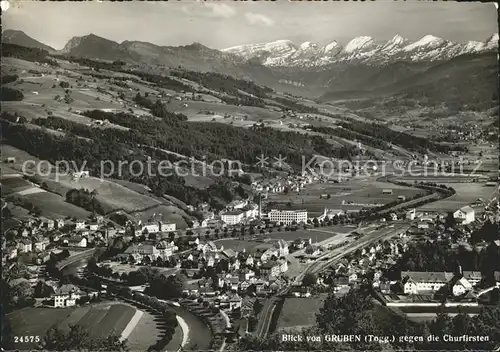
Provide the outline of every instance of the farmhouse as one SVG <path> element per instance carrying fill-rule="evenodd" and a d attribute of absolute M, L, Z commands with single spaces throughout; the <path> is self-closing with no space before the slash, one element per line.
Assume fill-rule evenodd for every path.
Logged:
<path fill-rule="evenodd" d="M 289 224 L 296 223 L 306 223 L 308 218 L 307 210 L 286 210 L 282 211 L 278 210 L 271 210 L 268 215 L 270 222 Z"/>
<path fill-rule="evenodd" d="M 72 174 L 72 178 L 75 180 L 86 177 L 89 177 L 89 171 L 81 171 L 77 172 L 73 172 Z"/>
<path fill-rule="evenodd" d="M 81 297 L 81 292 L 75 285 L 67 284 L 69 285 L 64 285 L 54 291 L 56 292 L 51 296 L 54 300 L 54 307 L 68 307 L 76 305 L 76 300 Z"/>
<path fill-rule="evenodd" d="M 454 274 L 450 272 L 402 272 L 401 274 L 404 291 L 405 294 L 418 294 L 422 292 L 435 292 L 448 283 L 454 276 Z"/>
<path fill-rule="evenodd" d="M 16 162 L 16 158 L 14 157 L 7 157 L 5 161 L 7 163 L 14 163 Z"/>
<path fill-rule="evenodd" d="M 475 214 L 474 209 L 469 206 L 465 206 L 455 211 L 453 215 L 455 219 L 463 225 L 466 225 L 471 223 L 474 222 L 475 218 Z"/>
<path fill-rule="evenodd" d="M 382 194 L 391 195 L 393 194 L 393 190 L 391 189 L 383 189 L 382 192 Z"/>

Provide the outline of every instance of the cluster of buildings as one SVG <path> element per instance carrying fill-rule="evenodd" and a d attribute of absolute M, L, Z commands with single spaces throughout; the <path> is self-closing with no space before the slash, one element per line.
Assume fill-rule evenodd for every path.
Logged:
<path fill-rule="evenodd" d="M 282 193 L 286 191 L 292 191 L 301 192 L 299 191 L 307 186 L 305 185 L 311 184 L 316 181 L 318 181 L 318 177 L 310 175 L 289 175 L 286 179 L 282 179 L 262 180 L 252 182 L 251 187 L 257 192 L 262 192 L 265 196 L 269 193 Z"/>
<path fill-rule="evenodd" d="M 56 219 L 50 219 L 43 217 L 32 217 L 25 221 L 21 222 L 16 226 L 7 229 L 4 233 L 2 245 L 3 247 L 3 260 L 14 260 L 19 256 L 29 254 L 33 259 L 33 264 L 42 264 L 50 258 L 50 251 L 58 247 L 87 247 L 89 241 L 95 242 L 104 241 L 106 235 L 104 231 L 100 232 L 102 224 L 102 219 L 95 219 L 91 222 Z"/>
<path fill-rule="evenodd" d="M 282 274 L 288 270 L 288 263 L 285 258 L 289 253 L 287 241 L 279 240 L 268 247 L 249 252 L 245 250 L 238 252 L 231 249 L 226 249 L 222 246 L 218 246 L 213 242 L 201 243 L 198 239 L 192 242 L 193 251 L 179 257 L 177 266 L 195 269 L 200 272 L 211 272 L 216 274 L 207 278 L 195 279 L 192 271 L 191 279 L 185 287 L 184 294 L 193 296 L 219 297 L 225 293 L 233 293 L 244 294 L 251 291 L 257 294 L 266 295 L 270 292 L 283 288 L 286 283 Z"/>

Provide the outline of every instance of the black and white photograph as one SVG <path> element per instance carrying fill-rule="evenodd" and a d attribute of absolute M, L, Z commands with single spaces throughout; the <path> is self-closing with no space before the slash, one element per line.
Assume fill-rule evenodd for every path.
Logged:
<path fill-rule="evenodd" d="M 2 350 L 9 351 L 231 352 L 244 351 L 500 351 L 499 61 L 498 3 L 435 1 L 67 1 L 1 0 L 2 26 L 1 59 L 1 280 Z"/>

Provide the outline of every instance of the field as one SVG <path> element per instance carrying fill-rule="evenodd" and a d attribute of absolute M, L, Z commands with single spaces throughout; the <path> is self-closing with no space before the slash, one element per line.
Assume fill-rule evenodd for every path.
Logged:
<path fill-rule="evenodd" d="M 182 107 L 183 102 L 179 102 L 174 100 L 166 106 L 174 111 L 185 114 L 189 120 L 198 121 L 202 120 L 209 121 L 214 117 L 215 117 L 217 121 L 224 120 L 228 122 L 233 121 L 231 118 L 227 119 L 223 118 L 224 114 L 230 114 L 238 118 L 233 122 L 241 121 L 245 115 L 248 116 L 248 122 L 252 124 L 261 119 L 266 120 L 279 120 L 282 114 L 280 112 L 258 107 L 244 106 L 235 106 L 222 103 L 209 102 L 191 101 L 187 101 L 188 107 Z M 204 114 L 199 114 L 200 110 L 210 111 L 220 116 L 218 118 L 215 116 Z"/>
<path fill-rule="evenodd" d="M 285 301 L 279 316 L 276 330 L 280 330 L 299 329 L 309 327 L 315 324 L 316 320 L 316 314 L 323 305 L 326 295 L 319 296 L 321 297 L 307 298 L 286 297 Z"/>
<path fill-rule="evenodd" d="M 24 190 L 32 188 L 32 187 L 31 183 L 21 177 L 4 177 L 1 179 L 2 187 L 3 185 L 2 190 L 4 195 L 7 196 L 13 193 L 20 192 Z"/>
<path fill-rule="evenodd" d="M 121 334 L 128 324 L 134 315 L 136 310 L 130 306 L 122 304 L 101 304 L 92 306 L 56 309 L 57 308 L 29 308 L 17 311 L 10 314 L 6 318 L 12 329 L 12 336 L 22 336 L 27 335 L 39 336 L 42 338 L 51 326 L 56 326 L 62 329 L 67 329 L 70 324 L 78 324 L 84 326 L 94 336 L 104 337 L 110 334 Z M 28 344 L 18 344 L 15 348 L 27 349 L 36 347 L 29 342 Z"/>
<path fill-rule="evenodd" d="M 337 184 L 331 183 L 320 183 L 308 185 L 298 193 L 291 190 L 288 194 L 281 193 L 279 194 L 269 194 L 267 201 L 279 203 L 271 205 L 273 208 L 286 209 L 306 209 L 309 213 L 310 218 L 318 216 L 322 214 L 325 208 L 331 209 L 354 210 L 359 210 L 365 207 L 374 207 L 389 203 L 395 200 L 400 196 L 411 197 L 423 192 L 422 190 L 394 185 L 376 181 L 372 179 L 360 179 Z M 394 194 L 382 194 L 382 189 L 392 189 Z M 321 195 L 329 195 L 330 199 L 325 198 L 321 199 Z M 345 200 L 345 204 L 341 203 Z M 290 201 L 291 205 L 287 205 Z"/>
<path fill-rule="evenodd" d="M 244 240 L 228 239 L 223 239 L 214 241 L 219 248 L 221 245 L 224 246 L 224 249 L 232 249 L 239 252 L 244 250 L 249 251 L 255 251 L 258 249 L 266 249 L 271 247 L 271 244 L 269 244 L 258 242 Z"/>
<path fill-rule="evenodd" d="M 131 187 L 130 182 L 125 186 L 113 181 L 92 177 L 84 178 L 74 181 L 63 171 L 56 179 L 56 174 L 50 171 L 55 168 L 47 162 L 42 162 L 38 159 L 18 149 L 8 145 L 2 145 L 2 158 L 15 157 L 15 163 L 9 163 L 3 172 L 5 174 L 19 174 L 23 169 L 23 164 L 28 161 L 34 161 L 27 166 L 38 165 L 41 173 L 49 176 L 37 176 L 37 183 L 45 182 L 50 192 L 44 192 L 38 188 L 36 192 L 40 191 L 44 193 L 28 194 L 31 188 L 28 182 L 22 178 L 10 176 L 1 182 L 6 185 L 6 194 L 20 191 L 27 192 L 22 196 L 39 206 L 44 216 L 64 216 L 87 217 L 89 212 L 65 202 L 65 196 L 68 191 L 75 188 L 79 189 L 83 188 L 90 191 L 97 190 L 96 198 L 100 203 L 106 213 L 118 210 L 122 210 L 128 213 L 132 213 L 143 221 L 147 221 L 155 214 L 164 221 L 176 223 L 177 227 L 182 229 L 187 226 L 184 218 L 189 216 L 182 210 L 172 205 L 162 205 L 161 198 L 147 196 L 143 186 L 134 184 L 134 188 L 142 188 L 144 194 L 134 191 Z M 26 171 L 35 172 L 37 168 L 26 168 Z"/>
<path fill-rule="evenodd" d="M 48 182 L 49 188 L 62 195 L 64 195 L 70 190 L 75 188 L 79 189 L 83 188 L 91 192 L 95 190 L 97 193 L 96 199 L 102 204 L 106 212 L 121 210 L 128 212 L 140 211 L 160 204 L 160 202 L 149 197 L 142 195 L 116 183 L 93 177 L 87 177 L 81 178 L 77 181 L 73 181 L 69 176 L 61 176 L 58 181 Z"/>
<path fill-rule="evenodd" d="M 64 198 L 56 194 L 48 192 L 42 192 L 44 193 L 29 194 L 21 197 L 36 206 L 41 210 L 41 215 L 46 217 L 53 218 L 57 218 L 74 217 L 84 219 L 88 217 L 91 213 L 84 209 L 71 204 L 66 202 Z"/>

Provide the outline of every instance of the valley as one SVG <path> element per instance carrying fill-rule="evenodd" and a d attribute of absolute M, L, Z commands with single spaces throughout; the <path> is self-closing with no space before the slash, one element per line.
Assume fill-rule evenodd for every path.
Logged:
<path fill-rule="evenodd" d="M 423 335 L 447 333 L 456 335 L 479 334 L 473 322 L 493 338 L 486 344 L 413 344 L 394 340 L 389 346 L 353 341 L 336 346 L 345 351 L 389 349 L 498 349 L 500 271 L 498 226 L 499 152 L 498 33 L 479 39 L 479 30 L 462 40 L 417 32 L 407 40 L 392 23 L 372 36 L 336 32 L 341 39 L 323 33 L 318 43 L 306 39 L 311 31 L 279 40 L 276 22 L 258 12 L 241 12 L 237 6 L 211 2 L 179 5 L 171 16 L 158 4 L 127 4 L 116 13 L 117 18 L 130 9 L 148 9 L 144 28 L 158 16 L 149 9 L 159 9 L 166 21 L 146 37 L 123 29 L 120 36 L 84 25 L 87 30 L 48 42 L 9 25 L 2 33 L 1 92 L 1 166 L 2 254 L 7 323 L 1 334 L 10 347 L 60 350 L 81 349 L 166 351 L 319 350 L 330 348 L 326 341 L 298 341 L 305 336 Z M 235 45 L 222 21 L 238 19 L 254 25 L 260 36 L 248 34 Z M 211 30 L 218 39 L 213 46 L 198 43 Z M 15 336 L 34 335 L 29 344 L 19 344 Z M 213 24 L 197 34 L 194 28 L 205 20 Z M 318 15 L 318 29 L 333 18 Z M 188 41 L 170 36 L 182 28 Z M 293 21 L 281 16 L 286 27 L 302 18 L 295 16 Z M 440 304 L 454 314 L 436 313 Z M 283 334 L 295 335 L 296 341 L 284 339 Z M 461 311 L 461 304 L 473 307 L 470 311 Z"/>

